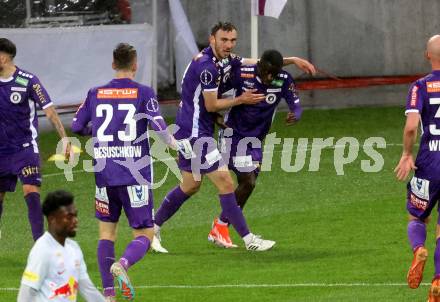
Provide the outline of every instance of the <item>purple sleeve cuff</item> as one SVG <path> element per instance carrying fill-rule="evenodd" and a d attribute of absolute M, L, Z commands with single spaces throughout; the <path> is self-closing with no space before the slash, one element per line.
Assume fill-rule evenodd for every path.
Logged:
<path fill-rule="evenodd" d="M 79 122 L 75 121 L 72 123 L 71 130 L 72 132 L 79 135 L 84 136 L 91 136 L 92 134 L 92 127 L 88 125 L 84 126 L 82 126 Z"/>

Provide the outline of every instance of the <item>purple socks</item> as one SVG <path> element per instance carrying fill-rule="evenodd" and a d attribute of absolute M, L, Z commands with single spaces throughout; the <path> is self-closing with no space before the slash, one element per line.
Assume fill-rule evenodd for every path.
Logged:
<path fill-rule="evenodd" d="M 417 247 L 423 246 L 425 245 L 426 237 L 426 224 L 419 220 L 411 220 L 408 224 L 408 235 L 409 241 L 413 251 L 415 251 Z"/>
<path fill-rule="evenodd" d="M 101 276 L 103 290 L 104 292 L 104 296 L 115 296 L 114 284 L 114 280 L 112 275 L 110 272 L 110 266 L 115 262 L 115 257 L 114 242 L 109 240 L 99 240 L 98 244 L 97 253 L 98 263 Z"/>
<path fill-rule="evenodd" d="M 26 195 L 25 199 L 28 209 L 28 218 L 31 226 L 32 234 L 34 241 L 43 235 L 44 229 L 44 222 L 41 205 L 40 200 L 40 194 L 36 192 L 33 192 Z"/>
<path fill-rule="evenodd" d="M 237 232 L 242 238 L 250 233 L 241 209 L 238 207 L 235 196 L 235 193 L 230 193 L 224 194 L 219 195 L 220 202 L 222 210 L 227 219 L 233 226 Z"/>
<path fill-rule="evenodd" d="M 185 194 L 181 189 L 180 186 L 177 186 L 167 194 L 155 216 L 155 224 L 160 226 L 175 214 L 182 205 L 190 196 Z"/>
<path fill-rule="evenodd" d="M 142 259 L 147 252 L 150 246 L 150 241 L 147 237 L 143 236 L 139 236 L 129 243 L 129 244 L 126 248 L 123 255 L 122 256 L 119 261 L 126 270 L 130 267 L 137 262 Z"/>
<path fill-rule="evenodd" d="M 114 279 L 110 271 L 111 266 L 115 261 L 115 255 L 114 242 L 109 240 L 99 240 L 98 244 L 97 253 L 98 263 L 101 276 L 103 290 L 104 292 L 104 296 L 115 296 L 114 283 Z M 119 261 L 126 270 L 131 266 L 143 258 L 150 246 L 150 242 L 148 238 L 144 236 L 138 236 L 128 245 L 123 255 Z"/>

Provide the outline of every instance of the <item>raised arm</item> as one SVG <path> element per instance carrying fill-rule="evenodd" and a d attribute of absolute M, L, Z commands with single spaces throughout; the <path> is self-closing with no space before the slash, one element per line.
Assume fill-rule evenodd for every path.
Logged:
<path fill-rule="evenodd" d="M 285 57 L 283 61 L 284 66 L 293 64 L 298 68 L 307 73 L 312 75 L 316 74 L 316 69 L 314 65 L 305 59 L 297 57 L 291 56 L 293 57 Z M 257 64 L 258 60 L 259 59 L 247 58 L 243 58 L 241 62 L 245 65 L 250 65 Z"/>

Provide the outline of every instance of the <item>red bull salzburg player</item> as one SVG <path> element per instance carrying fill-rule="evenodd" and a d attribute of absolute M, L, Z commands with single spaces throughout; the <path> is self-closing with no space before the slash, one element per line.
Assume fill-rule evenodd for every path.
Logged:
<path fill-rule="evenodd" d="M 87 302 L 105 302 L 104 298 L 93 284 L 88 275 L 82 252 L 79 246 L 75 241 L 68 238 L 76 236 L 76 230 L 78 222 L 77 215 L 77 211 L 72 194 L 64 191 L 56 191 L 48 194 L 43 204 L 43 212 L 47 219 L 48 223 L 48 231 L 37 240 L 29 255 L 27 265 L 23 275 L 17 301 L 20 302 L 37 302 L 50 301 L 52 302 L 77 301 L 78 291 Z"/>

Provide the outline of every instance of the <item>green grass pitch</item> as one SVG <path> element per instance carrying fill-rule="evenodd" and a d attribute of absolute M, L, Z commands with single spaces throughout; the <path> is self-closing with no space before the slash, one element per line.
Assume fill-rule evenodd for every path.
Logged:
<path fill-rule="evenodd" d="M 185 204 L 181 209 L 162 229 L 163 244 L 171 253 L 166 255 L 150 253 L 128 272 L 136 288 L 137 301 L 426 301 L 428 285 L 433 274 L 434 224 L 429 225 L 428 246 L 430 253 L 422 286 L 414 291 L 405 286 L 407 269 L 412 259 L 406 235 L 405 184 L 395 180 L 393 170 L 400 157 L 402 132 L 404 121 L 403 108 L 358 108 L 338 110 L 306 110 L 300 123 L 292 127 L 284 127 L 284 113 L 277 114 L 272 130 L 280 137 L 304 138 L 355 137 L 361 144 L 358 159 L 344 167 L 344 176 L 337 176 L 334 165 L 334 149 L 328 148 L 322 151 L 319 172 L 309 172 L 310 153 L 308 149 L 304 168 L 298 173 L 287 173 L 280 168 L 281 146 L 275 147 L 273 171 L 262 173 L 244 212 L 252 232 L 277 241 L 274 249 L 264 253 L 254 253 L 246 251 L 241 240 L 233 230 L 233 240 L 240 245 L 238 249 L 220 249 L 208 243 L 207 238 L 212 219 L 219 213 L 219 204 L 214 186 L 206 179 L 200 192 Z M 90 276 L 96 285 L 100 285 L 96 254 L 98 233 L 94 210 L 94 179 L 91 173 L 74 173 L 74 182 L 67 182 L 62 175 L 52 175 L 61 171 L 46 159 L 55 152 L 56 134 L 41 134 L 40 142 L 43 164 L 42 198 L 48 191 L 64 188 L 74 193 L 79 211 L 79 227 L 76 239 L 83 249 Z M 27 213 L 20 187 L 17 192 L 6 196 L 1 226 L 2 236 L 0 240 L 0 301 L 16 301 L 17 290 L 32 242 L 27 217 Z M 367 137 L 384 137 L 387 143 L 386 149 L 377 149 L 384 159 L 384 168 L 375 174 L 361 171 L 361 161 L 370 158 L 363 152 L 362 145 Z M 117 244 L 117 256 L 121 253 L 131 236 L 125 217 L 122 217 Z M 165 183 L 153 192 L 157 209 L 167 191 L 177 184 L 177 180 L 171 173 Z M 156 177 L 161 178 L 165 170 L 164 163 L 155 166 Z"/>

